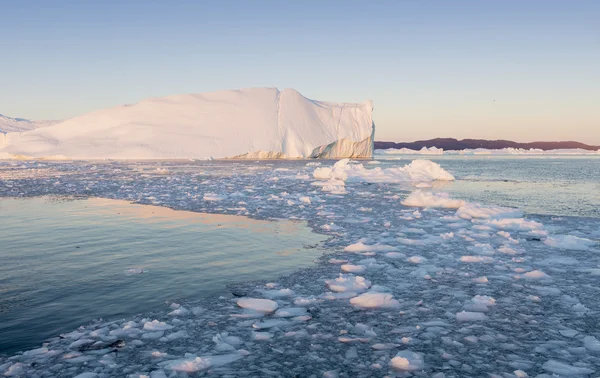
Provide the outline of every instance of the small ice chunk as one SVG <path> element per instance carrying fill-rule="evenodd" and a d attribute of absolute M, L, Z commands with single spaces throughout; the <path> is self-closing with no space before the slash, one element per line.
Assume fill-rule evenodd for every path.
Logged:
<path fill-rule="evenodd" d="M 214 367 L 222 366 L 243 358 L 248 354 L 241 351 L 235 353 L 219 355 L 199 357 L 190 357 L 183 359 L 170 361 L 164 366 L 168 369 L 178 372 L 192 373 L 208 369 Z"/>
<path fill-rule="evenodd" d="M 427 259 L 421 256 L 416 255 L 408 258 L 407 261 L 414 264 L 420 264 L 427 261 Z"/>
<path fill-rule="evenodd" d="M 489 282 L 487 278 L 488 277 L 482 276 L 481 277 L 477 277 L 472 279 L 472 282 L 480 284 L 487 284 Z"/>
<path fill-rule="evenodd" d="M 273 337 L 273 333 L 267 332 L 253 332 L 252 335 L 252 339 L 258 341 L 265 341 L 269 340 Z"/>
<path fill-rule="evenodd" d="M 583 338 L 585 348 L 591 352 L 598 353 L 600 353 L 600 341 L 594 337 L 592 336 L 587 336 Z"/>
<path fill-rule="evenodd" d="M 237 301 L 237 305 L 242 308 L 251 310 L 263 313 L 270 313 L 274 311 L 278 308 L 278 304 L 273 301 L 268 299 L 246 298 L 242 298 Z"/>
<path fill-rule="evenodd" d="M 482 304 L 486 306 L 492 306 L 496 304 L 496 300 L 492 297 L 488 296 L 477 295 L 472 298 L 472 303 Z"/>
<path fill-rule="evenodd" d="M 425 207 L 444 208 L 457 209 L 465 205 L 465 201 L 459 200 L 451 199 L 447 193 L 434 193 L 418 190 L 411 193 L 406 199 L 401 202 L 401 205 L 415 207 Z"/>
<path fill-rule="evenodd" d="M 377 245 L 367 245 L 362 242 L 357 243 L 353 244 L 346 247 L 344 249 L 345 252 L 383 252 L 394 251 L 397 249 L 393 247 L 388 245 L 375 244 Z"/>
<path fill-rule="evenodd" d="M 288 307 L 284 308 L 281 308 L 276 311 L 273 316 L 278 317 L 285 318 L 290 317 L 303 316 L 307 314 L 307 312 L 306 308 L 302 307 Z"/>
<path fill-rule="evenodd" d="M 579 237 L 571 235 L 555 235 L 557 236 L 548 237 L 543 243 L 547 245 L 555 248 L 567 250 L 587 251 L 597 243 L 592 240 Z"/>
<path fill-rule="evenodd" d="M 270 319 L 259 322 L 253 324 L 252 327 L 256 329 L 266 329 L 286 325 L 289 323 L 285 320 L 279 319 Z"/>
<path fill-rule="evenodd" d="M 125 270 L 124 273 L 126 275 L 133 275 L 147 273 L 148 271 L 143 268 L 139 267 L 133 267 L 135 268 L 130 268 Z"/>
<path fill-rule="evenodd" d="M 568 377 L 588 375 L 594 372 L 594 370 L 582 367 L 578 367 L 570 365 L 566 363 L 554 360 L 549 360 L 542 365 L 543 369 L 552 373 Z"/>
<path fill-rule="evenodd" d="M 475 312 L 463 311 L 456 314 L 456 318 L 458 322 L 479 321 L 485 320 L 488 318 L 487 317 L 484 313 L 480 312 Z"/>
<path fill-rule="evenodd" d="M 522 277 L 526 279 L 535 280 L 544 280 L 551 279 L 551 277 L 542 271 L 540 270 L 535 270 L 523 274 Z"/>
<path fill-rule="evenodd" d="M 460 258 L 461 263 L 462 262 L 475 263 L 490 263 L 494 261 L 494 259 L 488 256 L 473 256 L 465 255 Z"/>
<path fill-rule="evenodd" d="M 82 373 L 74 377 L 75 378 L 97 378 L 98 376 L 98 374 L 91 372 L 84 372 L 86 373 Z"/>
<path fill-rule="evenodd" d="M 143 328 L 144 330 L 151 331 L 162 331 L 169 330 L 173 328 L 173 326 L 167 324 L 167 323 L 156 320 L 152 320 L 154 321 L 145 322 Z"/>
<path fill-rule="evenodd" d="M 393 259 L 401 259 L 406 257 L 406 255 L 402 253 L 398 252 L 388 252 L 384 255 L 387 257 Z"/>
<path fill-rule="evenodd" d="M 350 302 L 352 305 L 363 308 L 396 308 L 400 306 L 399 302 L 395 299 L 394 299 L 392 294 L 386 293 L 372 292 L 368 292 L 356 297 L 351 299 Z"/>
<path fill-rule="evenodd" d="M 362 265 L 345 264 L 340 266 L 341 270 L 347 273 L 362 273 L 366 271 L 366 267 Z"/>
<path fill-rule="evenodd" d="M 327 280 L 326 283 L 330 290 L 334 292 L 361 291 L 367 290 L 371 286 L 371 282 L 367 280 L 364 277 L 358 276 L 339 274 L 341 275 L 339 277 L 333 280 Z"/>
<path fill-rule="evenodd" d="M 395 357 L 391 359 L 391 363 L 392 368 L 396 370 L 407 371 L 415 371 L 420 370 L 424 368 L 424 360 L 422 354 L 418 353 L 409 350 L 405 350 L 397 353 Z"/>
<path fill-rule="evenodd" d="M 207 201 L 221 201 L 227 199 L 227 196 L 225 195 L 221 195 L 214 193 L 205 193 L 203 197 L 204 200 Z"/>

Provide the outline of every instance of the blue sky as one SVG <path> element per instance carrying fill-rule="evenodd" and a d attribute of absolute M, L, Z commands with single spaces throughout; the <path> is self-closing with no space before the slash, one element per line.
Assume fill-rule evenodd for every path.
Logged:
<path fill-rule="evenodd" d="M 1 18 L 0 33 L 0 114 L 35 119 L 62 119 L 103 108 L 157 96 L 259 86 L 295 88 L 308 97 L 320 100 L 357 102 L 372 98 L 378 139 L 405 141 L 436 137 L 499 138 L 523 141 L 572 139 L 600 144 L 600 1 L 351 1 L 57 1 L 0 0 Z"/>

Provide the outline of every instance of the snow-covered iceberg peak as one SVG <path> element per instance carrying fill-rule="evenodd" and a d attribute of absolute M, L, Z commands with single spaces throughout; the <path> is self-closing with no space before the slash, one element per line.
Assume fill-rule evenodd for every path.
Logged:
<path fill-rule="evenodd" d="M 8 133 L 0 155 L 41 157 L 58 156 L 81 159 L 102 159 L 106 158 L 129 159 L 201 158 L 318 158 L 371 157 L 373 152 L 374 126 L 372 118 L 373 105 L 371 101 L 356 104 L 323 102 L 308 99 L 293 89 L 253 88 L 200 94 L 192 94 L 148 99 L 132 105 L 125 105 L 98 111 L 64 121 L 55 125 L 22 133 Z"/>

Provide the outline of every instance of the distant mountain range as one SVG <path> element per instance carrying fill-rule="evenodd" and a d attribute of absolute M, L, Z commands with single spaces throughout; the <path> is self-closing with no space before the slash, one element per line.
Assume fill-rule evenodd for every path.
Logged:
<path fill-rule="evenodd" d="M 384 149 L 393 148 L 398 149 L 405 148 L 415 150 L 419 150 L 425 147 L 436 147 L 445 150 L 454 150 L 475 149 L 479 148 L 488 149 L 502 149 L 506 148 L 551 150 L 560 149 L 580 149 L 596 151 L 600 149 L 600 146 L 595 146 L 573 141 L 545 142 L 539 142 L 521 143 L 512 141 L 504 140 L 465 139 L 459 140 L 452 138 L 435 138 L 437 139 L 424 140 L 406 143 L 404 142 L 400 143 L 381 141 L 374 141 L 375 149 Z"/>

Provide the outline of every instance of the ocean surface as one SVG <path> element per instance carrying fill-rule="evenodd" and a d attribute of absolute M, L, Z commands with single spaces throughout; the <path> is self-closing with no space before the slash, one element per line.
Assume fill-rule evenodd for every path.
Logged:
<path fill-rule="evenodd" d="M 56 197 L 36 197 L 26 199 L 0 198 L 0 353 L 4 354 L 32 348 L 46 339 L 71 330 L 96 318 L 113 319 L 163 308 L 170 302 L 226 293 L 226 284 L 261 279 L 274 279 L 279 276 L 310 265 L 323 251 L 316 247 L 325 237 L 311 232 L 303 221 L 261 221 L 238 216 L 175 211 L 164 207 L 131 204 L 126 201 L 95 198 L 72 200 Z"/>
<path fill-rule="evenodd" d="M 530 214 L 591 217 L 600 218 L 600 157 L 590 156 L 555 157 L 551 156 L 516 157 L 508 156 L 428 156 L 419 158 L 435 161 L 455 176 L 456 181 L 435 183 L 437 190 L 448 192 L 452 197 L 489 204 L 519 208 Z M 407 164 L 417 157 L 397 157 L 377 156 L 382 168 Z"/>
<path fill-rule="evenodd" d="M 376 282 L 380 277 L 379 268 L 401 273 L 384 273 L 383 290 L 388 285 L 403 303 L 416 303 L 430 289 L 418 280 L 436 266 L 449 266 L 448 274 L 459 271 L 459 276 L 445 283 L 451 298 L 459 287 L 461 300 L 472 295 L 469 275 L 490 275 L 490 287 L 476 292 L 506 299 L 507 310 L 539 291 L 547 294 L 562 290 L 569 306 L 578 307 L 576 314 L 569 309 L 537 319 L 541 310 L 531 307 L 521 309 L 541 323 L 548 322 L 539 332 L 568 323 L 579 324 L 581 313 L 597 314 L 595 283 L 600 271 L 595 251 L 600 232 L 600 157 L 524 157 L 433 156 L 417 158 L 436 161 L 457 179 L 451 182 L 433 181 L 431 190 L 488 206 L 494 205 L 522 208 L 527 219 L 506 228 L 467 222 L 447 223 L 454 210 L 417 210 L 403 207 L 399 202 L 417 188 L 407 183 L 346 182 L 346 194 L 331 192 L 314 185 L 312 174 L 316 166 L 330 167 L 335 161 L 309 162 L 305 161 L 75 162 L 0 162 L 0 355 L 38 347 L 42 341 L 97 319 L 134 319 L 141 325 L 145 320 L 134 315 L 164 311 L 171 304 L 224 295 L 229 299 L 206 314 L 206 320 L 232 308 L 226 284 L 257 280 L 276 280 L 303 267 L 318 267 L 313 262 L 325 253 L 340 253 L 350 243 L 392 244 L 390 248 L 414 255 L 408 266 L 386 260 L 365 259 L 358 254 L 339 255 L 357 264 L 371 265 L 363 274 Z M 546 292 L 539 286 L 521 286 L 528 296 L 509 284 L 515 273 L 529 271 L 537 265 L 556 278 Z M 295 290 L 312 300 L 323 291 L 323 271 L 301 275 L 294 273 L 287 282 Z M 522 243 L 512 252 L 503 252 L 496 265 L 483 264 L 461 273 L 461 253 L 479 254 L 493 262 L 493 248 L 501 250 L 517 240 L 498 236 L 509 232 Z M 379 156 L 372 162 L 362 162 L 367 169 L 403 167 L 417 157 Z M 460 311 L 459 302 L 440 297 L 434 289 L 431 293 L 432 306 L 447 306 L 446 314 Z M 557 249 L 543 244 L 535 232 L 542 231 L 542 224 Z M 320 306 L 331 306 L 349 318 L 361 315 L 325 301 Z M 335 278 L 339 272 L 327 265 L 326 277 Z M 531 351 L 531 346 L 515 341 L 518 348 Z M 574 276 L 565 267 L 592 277 Z M 530 332 L 525 325 L 514 326 L 522 332 Z M 418 269 L 419 262 L 430 260 L 430 264 Z M 86 371 L 83 367 L 72 367 L 70 372 Z M 587 333 L 587 322 L 576 326 Z M 550 312 L 560 304 L 548 302 Z M 339 321 L 320 319 L 331 326 Z M 532 260 L 513 257 L 532 255 Z M 496 353 L 492 347 L 481 352 Z M 410 292 L 402 289 L 416 284 Z M 487 371 L 484 363 L 477 371 Z M 541 339 L 553 336 L 536 334 Z M 334 362 L 320 361 L 324 366 Z"/>

